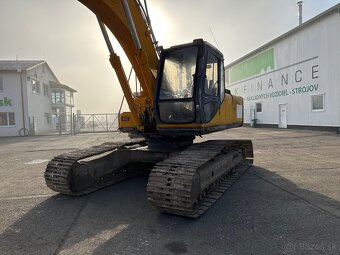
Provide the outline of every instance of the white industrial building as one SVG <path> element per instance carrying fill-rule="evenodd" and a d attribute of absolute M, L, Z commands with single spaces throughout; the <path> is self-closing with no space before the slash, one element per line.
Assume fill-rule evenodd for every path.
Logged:
<path fill-rule="evenodd" d="M 314 127 L 338 130 L 340 126 L 340 3 L 333 7 L 286 33 L 226 66 L 226 73 L 227 87 L 232 93 L 243 97 L 245 101 L 244 113 L 245 123 L 263 125 L 285 128 L 296 127 L 307 128 Z"/>
<path fill-rule="evenodd" d="M 73 108 L 73 94 L 74 90 L 66 86 L 61 84 L 49 66 L 45 61 L 0 61 L 0 136 L 10 136 L 27 135 L 33 132 L 35 134 L 42 134 L 49 133 L 53 130 L 52 117 L 54 113 L 52 107 L 61 106 L 65 104 L 65 91 L 70 91 L 67 106 Z M 55 93 L 59 93 L 58 101 L 52 99 Z"/>

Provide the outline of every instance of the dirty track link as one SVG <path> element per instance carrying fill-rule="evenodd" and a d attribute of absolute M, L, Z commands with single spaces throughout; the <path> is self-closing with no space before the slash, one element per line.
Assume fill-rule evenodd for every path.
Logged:
<path fill-rule="evenodd" d="M 251 140 L 215 140 L 192 145 L 185 150 L 161 162 L 157 163 L 150 173 L 147 190 L 148 196 L 148 201 L 154 206 L 160 209 L 164 212 L 193 218 L 197 218 L 204 214 L 239 177 L 252 165 L 253 151 Z"/>
<path fill-rule="evenodd" d="M 124 150 L 128 147 L 137 148 L 146 146 L 144 139 L 133 139 L 133 140 L 105 143 L 101 145 L 91 147 L 86 149 L 78 150 L 60 155 L 52 159 L 48 164 L 44 174 L 46 185 L 54 191 L 67 195 L 79 196 L 87 194 L 135 175 L 133 171 L 129 171 L 125 168 L 121 167 L 130 163 L 129 160 L 132 161 L 130 154 L 131 150 Z M 133 155 L 138 158 L 140 153 L 136 152 L 138 155 Z M 115 151 L 114 155 L 111 153 Z M 124 154 L 126 151 L 128 155 Z"/>

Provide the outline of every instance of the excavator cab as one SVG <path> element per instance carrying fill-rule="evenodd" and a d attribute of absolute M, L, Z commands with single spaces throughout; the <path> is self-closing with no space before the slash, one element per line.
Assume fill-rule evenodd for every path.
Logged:
<path fill-rule="evenodd" d="M 183 134 L 183 133 L 199 135 L 209 132 L 209 127 L 216 127 L 224 125 L 223 120 L 217 119 L 212 122 L 214 118 L 221 110 L 221 106 L 225 99 L 225 87 L 223 57 L 222 53 L 212 45 L 200 39 L 196 39 L 191 43 L 172 47 L 163 51 L 160 57 L 155 104 L 155 117 L 157 124 L 157 128 L 160 133 Z"/>

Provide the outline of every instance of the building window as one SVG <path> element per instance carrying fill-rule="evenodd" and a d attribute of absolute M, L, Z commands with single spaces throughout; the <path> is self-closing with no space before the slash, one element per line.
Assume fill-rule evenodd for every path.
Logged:
<path fill-rule="evenodd" d="M 13 126 L 15 125 L 15 116 L 14 112 L 0 112 L 0 127 L 4 127 Z"/>
<path fill-rule="evenodd" d="M 49 91 L 48 86 L 47 84 L 43 84 L 43 86 L 44 96 L 48 96 L 49 95 Z"/>
<path fill-rule="evenodd" d="M 63 91 L 54 91 L 51 93 L 52 97 L 52 103 L 64 103 L 65 100 Z"/>
<path fill-rule="evenodd" d="M 3 79 L 0 75 L 0 93 L 3 93 L 4 91 Z"/>
<path fill-rule="evenodd" d="M 51 122 L 51 117 L 50 113 L 44 113 L 45 118 L 45 122 L 46 124 L 50 124 Z"/>
<path fill-rule="evenodd" d="M 60 113 L 60 109 L 55 107 L 52 107 L 52 113 L 55 115 L 59 115 Z"/>
<path fill-rule="evenodd" d="M 324 94 L 318 94 L 316 95 L 311 95 L 312 109 L 312 111 L 323 111 L 324 109 Z"/>
<path fill-rule="evenodd" d="M 261 113 L 262 111 L 262 103 L 256 103 L 256 113 Z"/>
<path fill-rule="evenodd" d="M 40 93 L 40 85 L 39 81 L 37 81 L 33 79 L 31 80 L 32 88 L 32 92 L 38 94 Z"/>
<path fill-rule="evenodd" d="M 71 99 L 71 92 L 67 91 L 65 91 L 65 100 L 66 104 L 72 105 L 70 104 L 72 104 Z"/>

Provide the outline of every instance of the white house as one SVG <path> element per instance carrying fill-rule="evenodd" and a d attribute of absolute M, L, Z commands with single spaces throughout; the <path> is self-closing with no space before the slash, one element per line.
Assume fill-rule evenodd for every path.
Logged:
<path fill-rule="evenodd" d="M 39 134 L 48 133 L 52 131 L 51 115 L 52 117 L 51 83 L 56 84 L 60 84 L 59 80 L 45 61 L 0 61 L 0 136 L 9 136 L 28 135 L 30 131 Z"/>

